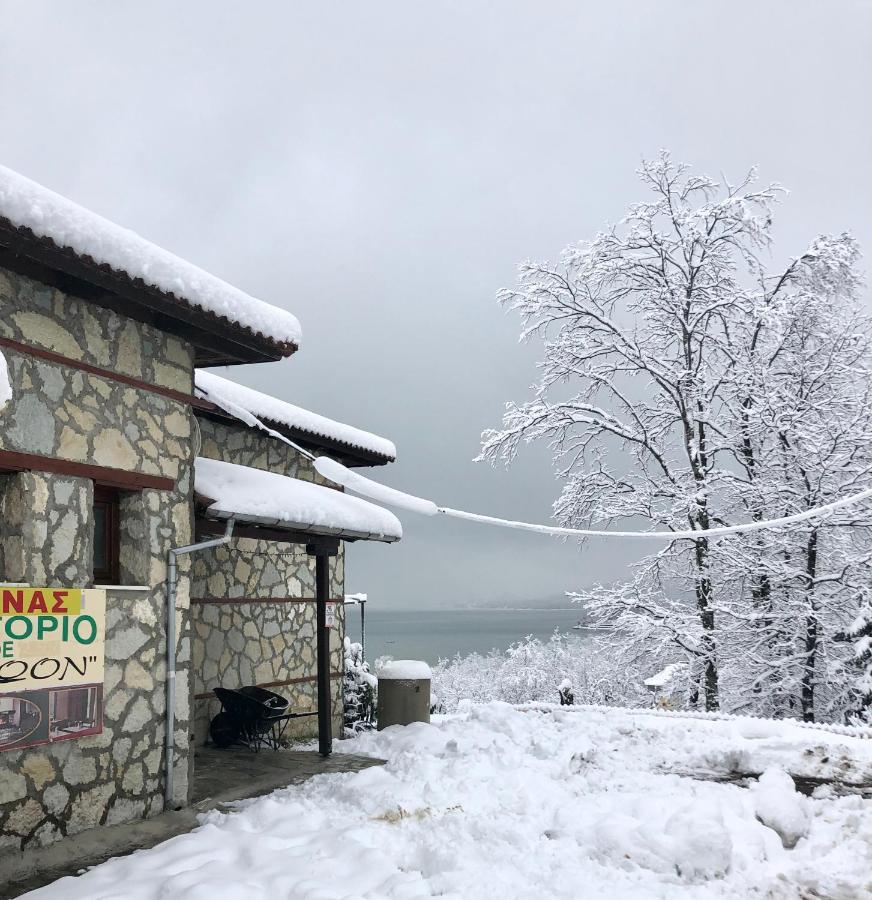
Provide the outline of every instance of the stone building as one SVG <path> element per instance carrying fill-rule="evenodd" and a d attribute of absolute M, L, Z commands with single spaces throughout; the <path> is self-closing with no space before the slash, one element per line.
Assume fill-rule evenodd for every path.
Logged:
<path fill-rule="evenodd" d="M 236 385 L 203 372 L 204 390 L 194 388 L 197 367 L 280 361 L 297 350 L 301 332 L 294 316 L 253 298 L 147 242 L 4 168 L 0 168 L 0 360 L 7 364 L 12 399 L 0 405 L 0 585 L 10 586 L 9 605 L 24 588 L 99 588 L 106 592 L 102 681 L 75 696 L 55 691 L 46 738 L 33 745 L 24 735 L 27 715 L 45 710 L 16 692 L 0 670 L 0 871 L 22 849 L 46 844 L 88 828 L 150 816 L 189 801 L 197 741 L 206 740 L 212 687 L 258 683 L 283 691 L 300 711 L 316 706 L 315 564 L 306 551 L 311 540 L 399 539 L 400 525 L 384 510 L 342 494 L 316 474 L 306 453 L 326 453 L 347 465 L 379 465 L 394 458 L 390 443 L 291 406 L 263 415 L 225 401 Z M 252 497 L 259 491 L 257 473 L 287 482 L 289 490 L 270 488 L 262 504 L 284 497 L 292 508 L 275 510 L 271 527 L 225 490 L 204 494 L 200 487 L 226 484 L 214 472 L 247 478 Z M 0 669 L 13 658 L 21 630 L 42 627 L 39 609 L 30 620 L 11 605 L 0 618 Z M 229 518 L 237 531 L 221 547 L 174 556 L 169 552 L 209 536 Z M 329 573 L 329 593 L 337 600 L 344 594 L 344 557 L 340 544 Z M 333 673 L 342 672 L 342 617 L 331 635 Z M 177 587 L 169 603 L 168 561 L 178 561 Z M 366 533 L 344 526 L 371 519 L 377 526 Z M 335 712 L 341 717 L 340 681 L 334 681 Z M 303 719 L 298 733 L 314 733 L 315 719 Z"/>
<path fill-rule="evenodd" d="M 191 592 L 195 733 L 200 743 L 206 739 L 208 723 L 219 708 L 211 689 L 228 678 L 226 672 L 233 672 L 239 684 L 258 683 L 288 697 L 296 710 L 316 710 L 315 609 L 315 563 L 302 546 L 240 538 L 197 555 L 193 561 Z M 196 412 L 201 457 L 247 466 L 326 486 L 328 482 L 316 472 L 310 460 L 293 447 L 269 436 L 262 428 L 239 420 L 251 415 L 308 451 L 327 453 L 347 466 L 382 465 L 395 458 L 395 447 L 387 439 L 329 420 L 207 372 L 196 372 L 196 393 L 214 408 L 199 407 Z M 330 593 L 341 622 L 331 633 L 331 669 L 336 733 L 341 729 L 341 697 L 344 577 L 344 551 L 341 545 L 337 556 L 331 560 Z M 312 723 L 304 719 L 290 731 L 300 736 L 312 734 Z"/>

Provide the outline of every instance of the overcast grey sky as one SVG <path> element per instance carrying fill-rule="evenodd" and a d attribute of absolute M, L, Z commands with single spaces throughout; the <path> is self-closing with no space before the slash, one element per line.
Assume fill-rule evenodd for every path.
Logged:
<path fill-rule="evenodd" d="M 447 505 L 545 522 L 557 490 L 545 448 L 530 449 L 508 473 L 473 464 L 482 428 L 498 424 L 505 400 L 522 399 L 535 374 L 536 348 L 517 345 L 518 322 L 500 312 L 492 298 L 524 257 L 554 258 L 566 244 L 591 235 L 641 195 L 633 173 L 640 158 L 664 147 L 703 170 L 736 175 L 758 162 L 764 179 L 781 181 L 793 191 L 778 215 L 778 255 L 798 253 L 816 232 L 852 229 L 869 253 L 872 246 L 872 4 L 864 2 L 498 2 L 408 3 L 53 2 L 0 2 L 0 161 L 152 239 L 257 296 L 293 311 L 303 321 L 304 346 L 289 362 L 224 372 L 246 384 L 396 440 L 400 461 L 374 476 Z M 543 597 L 620 576 L 640 546 L 596 544 L 583 551 L 553 539 L 404 514 L 405 540 L 394 547 L 359 545 L 351 549 L 347 586 L 386 606 L 452 606 L 483 599 Z"/>

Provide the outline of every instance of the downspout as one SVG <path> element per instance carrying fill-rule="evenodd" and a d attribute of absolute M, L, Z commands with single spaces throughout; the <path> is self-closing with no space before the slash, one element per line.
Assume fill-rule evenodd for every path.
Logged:
<path fill-rule="evenodd" d="M 166 655 L 166 719 L 164 811 L 172 808 L 174 773 L 174 728 L 176 689 L 176 605 L 177 583 L 177 560 L 178 556 L 229 543 L 233 532 L 234 520 L 231 516 L 227 521 L 225 536 L 199 543 L 168 549 L 168 567 L 166 609 L 167 618 L 166 635 L 167 642 Z"/>

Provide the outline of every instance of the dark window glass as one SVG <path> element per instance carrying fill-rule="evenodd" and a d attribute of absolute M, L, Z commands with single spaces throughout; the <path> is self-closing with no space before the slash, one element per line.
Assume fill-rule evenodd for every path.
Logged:
<path fill-rule="evenodd" d="M 119 553 L 120 531 L 119 500 L 118 491 L 95 484 L 94 503 L 94 539 L 93 568 L 95 584 L 119 584 Z"/>
<path fill-rule="evenodd" d="M 108 567 L 107 540 L 108 525 L 107 520 L 108 516 L 107 504 L 103 502 L 95 502 L 94 511 L 94 566 L 95 574 L 99 571 L 105 571 Z"/>

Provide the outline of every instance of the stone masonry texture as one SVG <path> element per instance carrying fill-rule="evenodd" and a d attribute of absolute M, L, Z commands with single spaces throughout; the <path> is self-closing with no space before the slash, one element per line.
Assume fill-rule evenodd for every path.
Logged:
<path fill-rule="evenodd" d="M 165 588 L 167 548 L 192 541 L 193 418 L 189 406 L 150 392 L 6 348 L 14 399 L 0 414 L 0 448 L 173 478 L 174 490 L 129 492 L 122 495 L 121 583 L 144 586 L 142 590 L 108 591 L 103 733 L 0 754 L 0 877 L 5 856 L 25 847 L 38 846 L 103 823 L 112 825 L 162 811 L 165 707 Z M 191 392 L 193 374 L 191 349 L 175 337 L 67 295 L 27 277 L 0 269 L 0 335 L 181 392 Z M 89 586 L 92 580 L 93 486 L 91 480 L 33 471 L 0 476 L 0 581 L 75 587 Z M 176 801 L 186 802 L 188 789 L 190 712 L 188 687 L 190 679 L 189 561 L 181 564 L 177 643 L 178 675 Z"/>
<path fill-rule="evenodd" d="M 0 753 L 0 883 L 5 860 L 23 848 L 40 846 L 97 825 L 119 823 L 157 814 L 163 809 L 166 669 L 166 564 L 168 548 L 193 542 L 193 462 L 198 454 L 323 483 L 306 458 L 254 429 L 193 415 L 189 406 L 156 393 L 4 347 L 13 389 L 13 401 L 0 411 L 0 448 L 170 478 L 175 488 L 120 493 L 120 582 L 131 590 L 107 589 L 107 625 L 102 734 Z M 316 709 L 314 562 L 301 546 L 235 538 L 229 545 L 180 558 L 176 625 L 177 695 L 175 740 L 174 803 L 187 803 L 195 738 L 202 742 L 217 703 L 195 698 L 216 686 L 303 680 L 277 688 L 298 712 Z M 183 393 L 193 391 L 192 350 L 183 340 L 0 267 L 0 336 Z M 0 474 L 0 581 L 76 587 L 92 585 L 94 486 L 90 479 L 33 471 Z M 331 670 L 341 673 L 344 620 L 340 603 L 338 624 L 331 634 Z M 344 592 L 344 552 L 331 561 L 331 596 L 340 601 Z M 333 681 L 334 734 L 342 733 L 341 678 Z M 301 719 L 290 734 L 304 737 L 316 733 L 316 719 Z"/>
<path fill-rule="evenodd" d="M 192 624 L 194 734 L 199 744 L 207 739 L 209 721 L 221 708 L 215 699 L 195 699 L 219 685 L 232 688 L 250 684 L 271 685 L 270 689 L 290 699 L 292 711 L 307 712 L 317 710 L 315 603 L 315 563 L 302 545 L 281 544 L 242 538 L 200 554 L 193 559 L 191 596 L 199 600 L 191 606 Z M 243 426 L 199 417 L 201 455 L 325 484 L 307 459 L 291 448 Z M 341 602 L 337 604 L 338 623 L 331 633 L 331 672 L 343 672 L 344 617 Z M 330 596 L 340 602 L 344 594 L 344 554 L 341 544 L 339 555 L 331 561 Z M 332 682 L 334 734 L 341 734 L 342 712 L 341 678 Z M 317 719 L 313 717 L 294 722 L 287 732 L 292 738 L 316 735 Z M 293 684 L 277 685 L 272 684 L 293 679 L 311 679 Z M 263 602 L 290 599 L 304 602 Z M 250 602 L 221 603 L 227 599 Z"/>

